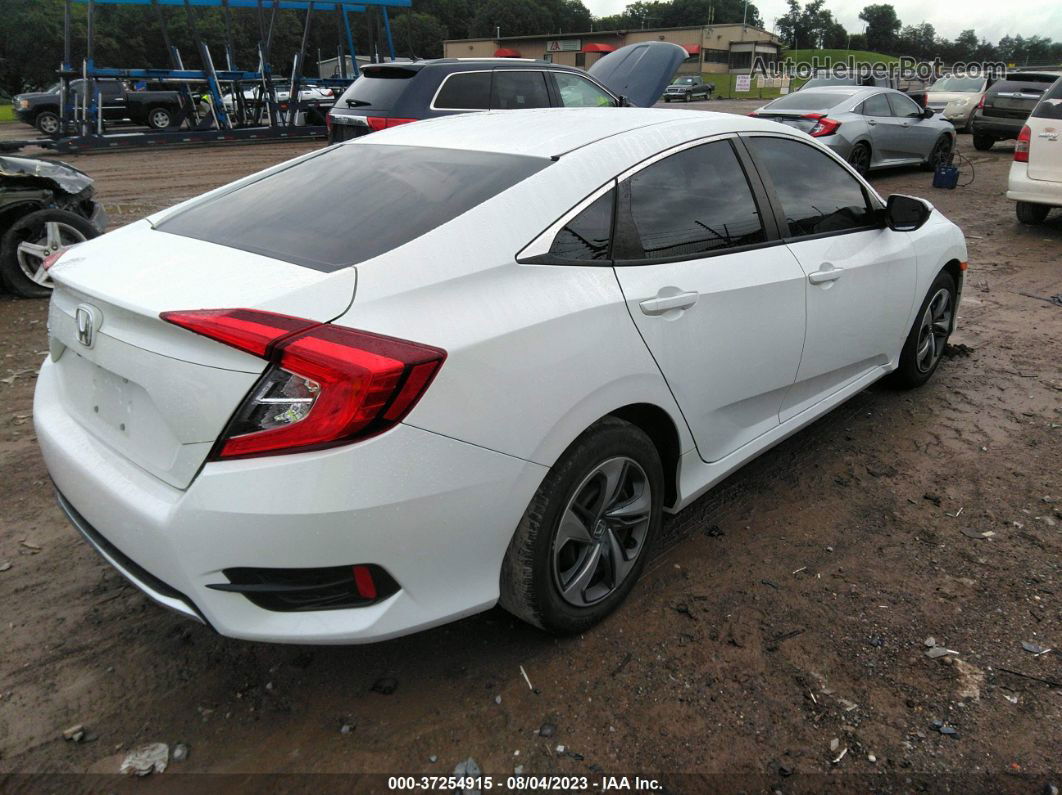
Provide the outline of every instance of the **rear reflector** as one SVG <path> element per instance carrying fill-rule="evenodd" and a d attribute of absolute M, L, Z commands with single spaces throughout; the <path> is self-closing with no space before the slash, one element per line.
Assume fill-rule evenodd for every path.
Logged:
<path fill-rule="evenodd" d="M 417 121 L 417 119 L 405 118 L 383 117 L 376 117 L 370 116 L 366 118 L 367 125 L 374 131 L 377 131 Z"/>
<path fill-rule="evenodd" d="M 247 309 L 162 312 L 161 319 L 272 362 L 234 415 L 212 454 L 214 460 L 316 450 L 367 438 L 393 427 L 409 412 L 425 392 L 446 357 L 446 351 L 433 347 L 353 329 L 278 314 Z"/>
<path fill-rule="evenodd" d="M 1028 125 L 1024 125 L 1017 139 L 1015 147 L 1013 160 L 1017 162 L 1029 163 L 1029 152 L 1031 140 L 1031 129 Z"/>

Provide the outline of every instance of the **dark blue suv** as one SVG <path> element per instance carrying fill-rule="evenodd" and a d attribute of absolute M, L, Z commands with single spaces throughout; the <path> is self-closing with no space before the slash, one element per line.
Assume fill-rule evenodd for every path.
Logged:
<path fill-rule="evenodd" d="M 451 114 L 491 110 L 510 110 L 552 107 L 648 106 L 654 103 L 687 53 L 683 48 L 667 42 L 647 42 L 626 46 L 600 59 L 587 71 L 531 59 L 495 58 L 463 59 L 448 58 L 406 63 L 384 63 L 363 67 L 361 75 L 340 97 L 327 117 L 330 144 L 409 122 Z"/>

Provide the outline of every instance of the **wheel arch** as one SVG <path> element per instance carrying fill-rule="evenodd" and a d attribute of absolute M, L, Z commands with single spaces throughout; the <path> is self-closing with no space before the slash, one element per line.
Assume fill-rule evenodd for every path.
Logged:
<path fill-rule="evenodd" d="M 613 410 L 609 415 L 623 420 L 636 426 L 648 435 L 660 455 L 665 479 L 665 506 L 673 506 L 678 500 L 679 464 L 682 452 L 679 431 L 672 417 L 661 407 L 648 403 L 635 403 Z"/>

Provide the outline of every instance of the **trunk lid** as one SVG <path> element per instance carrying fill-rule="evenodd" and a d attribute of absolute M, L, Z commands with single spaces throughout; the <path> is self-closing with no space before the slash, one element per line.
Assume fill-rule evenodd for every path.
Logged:
<path fill-rule="evenodd" d="M 1062 182 L 1062 77 L 1046 93 L 1026 122 L 1031 131 L 1027 176 L 1033 179 L 1057 182 Z"/>
<path fill-rule="evenodd" d="M 590 66 L 588 73 L 617 95 L 625 97 L 631 105 L 642 107 L 652 107 L 665 91 L 678 67 L 688 56 L 687 51 L 679 45 L 669 42 L 656 41 L 630 44 L 606 55 Z"/>
<path fill-rule="evenodd" d="M 49 349 L 61 387 L 63 408 L 88 431 L 114 451 L 170 485 L 182 489 L 189 486 L 227 422 L 265 368 L 266 361 L 161 321 L 158 313 L 168 310 L 239 307 L 261 309 L 326 322 L 345 312 L 353 297 L 357 275 L 354 267 L 327 273 L 212 243 L 153 230 L 145 220 L 79 246 L 60 259 L 51 272 L 55 287 L 49 311 Z"/>

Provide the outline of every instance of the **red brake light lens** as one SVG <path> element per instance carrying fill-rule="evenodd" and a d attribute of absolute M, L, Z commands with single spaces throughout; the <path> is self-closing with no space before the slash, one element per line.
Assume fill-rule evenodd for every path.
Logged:
<path fill-rule="evenodd" d="M 370 116 L 366 118 L 367 125 L 374 131 L 377 131 L 417 121 L 417 119 L 405 118 L 383 117 L 374 117 Z"/>
<path fill-rule="evenodd" d="M 161 319 L 191 331 L 269 360 L 272 364 L 240 406 L 211 456 L 216 460 L 323 449 L 376 435 L 396 425 L 422 397 L 447 355 L 442 349 L 357 330 L 257 310 L 232 309 L 165 312 Z"/>
<path fill-rule="evenodd" d="M 977 109 L 984 109 L 986 95 L 983 94 L 980 99 L 977 105 Z"/>
<path fill-rule="evenodd" d="M 1031 129 L 1028 125 L 1024 125 L 1017 139 L 1015 147 L 1013 160 L 1017 162 L 1029 163 L 1029 152 L 1031 140 Z"/>
<path fill-rule="evenodd" d="M 801 118 L 812 120 L 817 123 L 808 132 L 813 137 L 820 137 L 833 134 L 841 126 L 841 122 L 830 118 L 823 114 L 810 113 L 812 114 L 804 114 Z"/>

